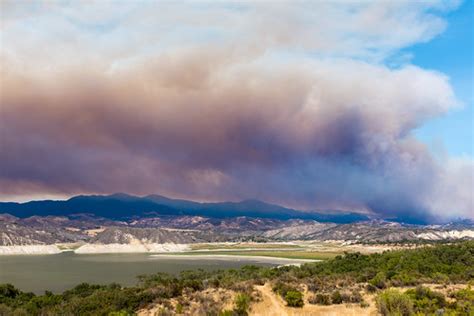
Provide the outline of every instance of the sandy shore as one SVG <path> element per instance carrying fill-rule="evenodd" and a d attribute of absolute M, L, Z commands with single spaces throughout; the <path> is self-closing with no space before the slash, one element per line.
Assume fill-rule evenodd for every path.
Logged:
<path fill-rule="evenodd" d="M 29 245 L 7 246 L 0 246 L 0 255 L 41 255 L 58 254 L 65 251 L 72 251 L 78 254 L 125 253 L 155 253 L 180 252 L 192 250 L 188 244 L 175 244 L 171 243 L 157 244 L 84 244 L 75 249 L 60 247 L 57 245 Z"/>

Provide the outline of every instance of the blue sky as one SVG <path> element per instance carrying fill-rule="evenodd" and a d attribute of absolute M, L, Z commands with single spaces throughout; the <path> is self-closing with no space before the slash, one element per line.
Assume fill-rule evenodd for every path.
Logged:
<path fill-rule="evenodd" d="M 417 136 L 426 143 L 434 146 L 434 152 L 441 143 L 450 156 L 467 156 L 474 157 L 474 111 L 473 78 L 474 69 L 473 60 L 473 27 L 474 23 L 473 19 L 474 11 L 473 1 L 465 1 L 458 9 L 447 14 L 448 27 L 445 31 L 427 43 L 419 44 L 405 50 L 413 55 L 412 63 L 424 68 L 437 70 L 449 76 L 456 95 L 463 104 L 463 108 L 451 110 L 447 115 L 429 121 L 416 131 Z"/>

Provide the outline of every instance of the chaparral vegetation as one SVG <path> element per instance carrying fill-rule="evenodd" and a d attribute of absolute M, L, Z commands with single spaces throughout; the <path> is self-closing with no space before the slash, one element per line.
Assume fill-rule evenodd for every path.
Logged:
<path fill-rule="evenodd" d="M 101 285 L 81 284 L 61 294 L 46 292 L 42 295 L 22 292 L 10 284 L 0 285 L 0 315 L 132 315 L 140 310 L 159 306 L 158 313 L 163 314 L 245 315 L 251 312 L 253 303 L 260 299 L 256 286 L 271 284 L 273 290 L 288 306 L 296 309 L 305 306 L 305 297 L 310 305 L 352 304 L 367 306 L 363 296 L 375 294 L 377 310 L 383 315 L 474 315 L 474 292 L 471 288 L 474 277 L 474 240 L 454 244 L 427 246 L 414 249 L 395 250 L 377 254 L 365 255 L 358 253 L 347 253 L 326 261 L 305 264 L 301 266 L 286 266 L 274 268 L 250 266 L 235 269 L 210 272 L 200 270 L 183 272 L 178 275 L 159 273 L 151 275 L 139 276 L 137 285 L 133 287 L 123 287 L 117 284 Z M 448 292 L 428 288 L 427 283 L 441 288 L 449 284 L 462 284 L 464 287 Z M 222 296 L 232 293 L 233 300 L 231 306 L 225 306 Z"/>

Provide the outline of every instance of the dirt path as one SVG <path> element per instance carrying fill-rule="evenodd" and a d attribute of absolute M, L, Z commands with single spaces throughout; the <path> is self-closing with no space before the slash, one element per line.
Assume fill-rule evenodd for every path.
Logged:
<path fill-rule="evenodd" d="M 262 286 L 254 286 L 259 291 L 261 295 L 262 301 L 252 305 L 250 313 L 252 315 L 276 315 L 287 316 L 288 314 L 285 309 L 285 307 L 282 302 L 279 301 L 277 296 L 275 296 L 271 288 L 270 284 L 268 283 Z"/>
<path fill-rule="evenodd" d="M 287 316 L 307 316 L 314 315 L 337 316 L 343 315 L 344 316 L 354 316 L 365 315 L 370 316 L 377 315 L 374 302 L 369 297 L 368 301 L 370 305 L 368 308 L 363 308 L 356 304 L 323 306 L 309 304 L 306 296 L 304 308 L 295 308 L 287 307 L 283 299 L 274 293 L 271 288 L 270 284 L 267 283 L 263 286 L 254 286 L 261 293 L 261 301 L 255 303 L 251 306 L 250 315 L 261 316 L 278 316 L 282 315 Z"/>

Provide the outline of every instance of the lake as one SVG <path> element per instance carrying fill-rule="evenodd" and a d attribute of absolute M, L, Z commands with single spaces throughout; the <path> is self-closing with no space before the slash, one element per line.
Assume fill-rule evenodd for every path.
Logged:
<path fill-rule="evenodd" d="M 114 282 L 128 286 L 136 284 L 138 275 L 162 272 L 177 274 L 181 271 L 201 268 L 210 271 L 220 269 L 237 268 L 247 264 L 253 264 L 263 266 L 269 266 L 281 264 L 277 258 L 273 263 L 261 261 L 256 258 L 214 258 L 206 257 L 184 258 L 157 256 L 142 253 L 124 254 L 76 254 L 72 252 L 65 252 L 54 255 L 26 255 L 0 256 L 0 283 L 10 283 L 24 291 L 31 291 L 41 295 L 46 289 L 58 293 L 71 288 L 80 283 L 85 282 L 97 284 L 106 284 Z"/>

